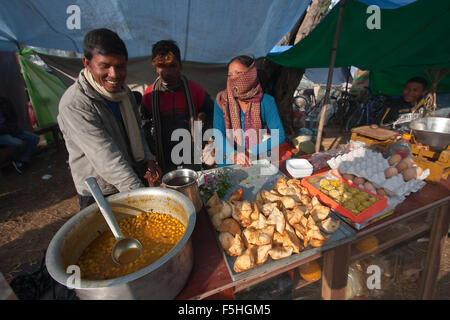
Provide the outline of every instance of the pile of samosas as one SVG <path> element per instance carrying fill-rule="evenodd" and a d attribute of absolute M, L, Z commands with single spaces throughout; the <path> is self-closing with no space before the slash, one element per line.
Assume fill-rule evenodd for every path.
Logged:
<path fill-rule="evenodd" d="M 235 191 L 228 200 L 221 201 L 216 193 L 206 202 L 207 210 L 214 227 L 219 233 L 219 241 L 228 256 L 237 256 L 233 268 L 235 272 L 241 272 L 263 264 L 267 261 L 269 256 L 275 260 L 287 257 L 294 253 L 299 253 L 311 244 L 312 247 L 319 247 L 325 244 L 332 234 L 338 229 L 340 221 L 328 217 L 330 209 L 320 204 L 316 197 L 311 197 L 306 188 L 300 185 L 300 181 L 296 179 L 287 180 L 280 177 L 273 190 L 262 190 L 257 194 L 255 203 L 242 199 L 242 188 Z"/>

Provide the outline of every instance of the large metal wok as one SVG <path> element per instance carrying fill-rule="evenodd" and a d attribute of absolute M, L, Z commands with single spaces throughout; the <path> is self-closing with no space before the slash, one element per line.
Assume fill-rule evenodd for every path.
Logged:
<path fill-rule="evenodd" d="M 179 242 L 168 253 L 152 264 L 140 270 L 122 277 L 106 280 L 88 280 L 81 278 L 79 283 L 71 281 L 73 268 L 82 252 L 100 233 L 108 228 L 104 219 L 99 211 L 97 204 L 93 204 L 78 213 L 65 223 L 52 239 L 46 254 L 46 266 L 53 279 L 66 286 L 73 287 L 80 299 L 172 299 L 180 292 L 185 285 L 193 265 L 193 253 L 191 241 L 191 235 L 195 226 L 196 216 L 195 208 L 190 200 L 180 192 L 165 188 L 143 188 L 112 195 L 106 199 L 118 221 L 128 216 L 150 211 L 166 213 L 175 217 L 186 227 L 186 231 Z"/>
<path fill-rule="evenodd" d="M 415 120 L 410 123 L 410 127 L 412 130 L 415 137 L 416 141 L 429 146 L 437 151 L 445 150 L 450 142 L 450 119 L 442 117 L 427 117 Z"/>

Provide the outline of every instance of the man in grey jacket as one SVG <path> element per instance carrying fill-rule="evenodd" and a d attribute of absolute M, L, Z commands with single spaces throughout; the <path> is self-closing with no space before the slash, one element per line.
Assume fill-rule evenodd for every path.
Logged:
<path fill-rule="evenodd" d="M 69 162 L 72 175 L 79 198 L 80 210 L 95 202 L 84 181 L 89 177 L 95 177 L 102 191 L 105 196 L 137 188 L 145 187 L 144 174 L 150 185 L 161 177 L 161 171 L 145 140 L 145 136 L 141 128 L 136 102 L 133 94 L 126 84 L 128 54 L 124 43 L 115 32 L 106 29 L 95 29 L 86 34 L 84 41 L 84 54 L 83 61 L 84 67 L 75 83 L 66 90 L 59 103 L 58 123 L 64 137 L 69 156 Z"/>

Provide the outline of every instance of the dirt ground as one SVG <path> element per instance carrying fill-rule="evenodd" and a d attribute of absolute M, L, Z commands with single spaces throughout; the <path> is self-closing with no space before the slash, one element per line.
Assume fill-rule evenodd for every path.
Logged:
<path fill-rule="evenodd" d="M 0 185 L 0 271 L 7 280 L 37 269 L 42 262 L 47 248 L 53 236 L 66 221 L 79 211 L 76 193 L 67 163 L 67 154 L 64 146 L 58 151 L 54 148 L 47 147 L 40 150 L 33 158 L 33 162 L 25 173 L 19 175 L 12 166 L 4 168 L 1 172 Z M 437 299 L 450 299 L 450 250 L 449 239 L 447 239 L 445 251 L 442 258 L 437 290 L 436 295 Z M 324 145 L 326 149 L 346 141 L 349 135 L 334 134 L 330 131 L 324 133 Z M 44 179 L 46 175 L 52 175 L 48 180 Z M 405 294 L 403 298 L 411 298 Z"/>

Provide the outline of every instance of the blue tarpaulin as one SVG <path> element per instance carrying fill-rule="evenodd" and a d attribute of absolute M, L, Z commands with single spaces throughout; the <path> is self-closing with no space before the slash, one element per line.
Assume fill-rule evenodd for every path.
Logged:
<path fill-rule="evenodd" d="M 129 0 L 125 1 L 115 0 L 0 0 L 0 51 L 9 51 L 16 50 L 16 42 L 30 46 L 83 53 L 82 41 L 85 34 L 92 29 L 104 27 L 116 31 L 126 44 L 131 58 L 150 56 L 152 44 L 161 39 L 174 39 L 181 48 L 182 60 L 209 63 L 219 63 L 228 62 L 232 57 L 243 54 L 248 54 L 257 57 L 265 56 L 270 50 L 294 25 L 312 0 L 229 0 L 225 1 L 183 0 L 158 1 L 154 0 Z"/>

